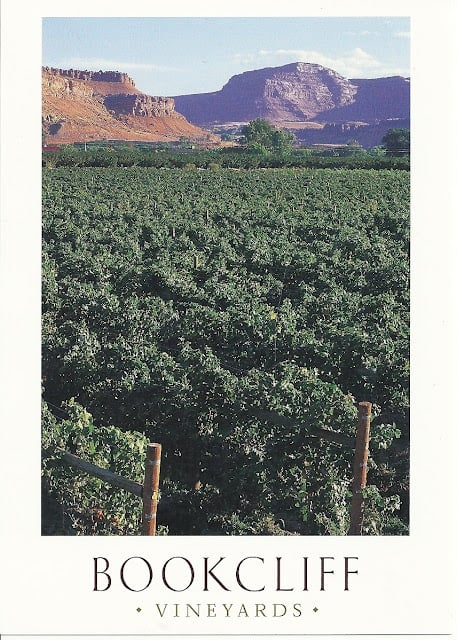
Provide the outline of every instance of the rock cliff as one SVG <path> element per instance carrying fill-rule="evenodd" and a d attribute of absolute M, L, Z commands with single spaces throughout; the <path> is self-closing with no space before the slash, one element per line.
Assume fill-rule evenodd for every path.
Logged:
<path fill-rule="evenodd" d="M 314 119 L 321 122 L 328 122 L 341 123 L 349 121 L 363 121 L 369 123 L 373 123 L 377 121 L 391 119 L 407 119 L 410 115 L 410 83 L 409 78 L 396 76 L 387 78 L 365 79 L 355 79 L 351 81 L 356 90 L 353 101 L 349 103 L 318 114 Z"/>
<path fill-rule="evenodd" d="M 177 114 L 175 110 L 175 104 L 173 98 L 159 97 L 154 97 L 146 95 L 126 94 L 107 95 L 104 100 L 104 104 L 107 109 L 114 111 L 117 115 L 122 114 L 143 117 L 175 117 Z"/>
<path fill-rule="evenodd" d="M 149 141 L 173 141 L 185 137 L 196 140 L 217 141 L 217 137 L 188 122 L 185 117 L 176 111 L 173 98 L 149 96 L 138 90 L 133 81 L 127 74 L 114 71 L 103 71 L 95 72 L 70 69 L 66 70 L 42 67 L 42 125 L 47 137 L 47 143 L 59 142 L 66 143 L 107 139 Z"/>
<path fill-rule="evenodd" d="M 410 98 L 409 78 L 397 77 L 370 79 L 348 79 L 335 72 L 320 65 L 301 62 L 251 71 L 233 76 L 220 91 L 210 93 L 164 97 L 149 96 L 137 89 L 134 82 L 127 74 L 115 71 L 98 71 L 66 70 L 44 67 L 42 77 L 43 128 L 48 135 L 48 142 L 70 142 L 103 139 L 162 141 L 173 141 L 182 137 L 214 143 L 220 139 L 199 127 L 223 131 L 227 123 L 244 123 L 257 118 L 265 118 L 280 128 L 294 129 L 297 139 L 310 143 L 340 143 L 346 139 L 357 138 L 363 144 L 380 144 L 387 126 L 396 126 L 400 122 L 409 124 Z"/>
<path fill-rule="evenodd" d="M 301 122 L 315 120 L 322 122 L 364 121 L 370 123 L 387 118 L 405 118 L 409 116 L 409 80 L 401 77 L 367 80 L 349 80 L 332 70 L 316 64 L 298 62 L 280 67 L 267 68 L 243 73 L 232 77 L 220 91 L 210 93 L 174 96 L 177 110 L 196 124 L 209 126 L 229 122 L 247 122 L 258 117 L 267 119 L 278 124 L 289 122 Z"/>
<path fill-rule="evenodd" d="M 67 70 L 49 67 L 43 67 L 43 73 L 58 77 L 74 79 L 93 82 L 102 82 L 121 83 L 125 85 L 129 85 L 136 90 L 133 80 L 128 75 L 128 74 L 116 71 L 101 71 L 95 72 L 93 71 L 68 69 Z"/>

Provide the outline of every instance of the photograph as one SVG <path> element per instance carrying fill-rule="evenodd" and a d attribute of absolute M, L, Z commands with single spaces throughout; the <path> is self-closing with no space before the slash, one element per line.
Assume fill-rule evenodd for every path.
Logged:
<path fill-rule="evenodd" d="M 43 18 L 42 119 L 43 152 L 42 259 L 43 535 L 407 535 L 409 522 L 409 325 L 410 103 L 409 18 Z"/>

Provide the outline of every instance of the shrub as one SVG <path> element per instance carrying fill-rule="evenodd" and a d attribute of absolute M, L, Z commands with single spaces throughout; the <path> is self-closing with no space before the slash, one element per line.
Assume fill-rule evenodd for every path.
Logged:
<path fill-rule="evenodd" d="M 124 432 L 115 427 L 95 427 L 91 414 L 72 399 L 64 405 L 67 418 L 59 420 L 52 414 L 45 402 L 42 408 L 42 447 L 43 451 L 42 474 L 44 499 L 43 506 L 43 532 L 51 530 L 55 532 L 57 523 L 52 521 L 58 511 L 50 512 L 50 504 L 60 505 L 62 522 L 60 534 L 87 535 L 137 535 L 142 511 L 141 499 L 127 492 L 113 487 L 101 480 L 69 466 L 61 458 L 62 451 L 66 450 L 96 465 L 110 470 L 139 483 L 143 483 L 144 463 L 147 440 L 143 434 L 132 432 Z"/>

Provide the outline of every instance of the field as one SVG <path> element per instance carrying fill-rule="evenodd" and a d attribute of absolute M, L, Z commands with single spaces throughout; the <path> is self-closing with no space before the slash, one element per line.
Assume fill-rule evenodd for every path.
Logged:
<path fill-rule="evenodd" d="M 161 534 L 217 535 L 344 535 L 347 531 L 353 451 L 318 438 L 312 431 L 318 426 L 354 436 L 358 401 L 369 400 L 374 408 L 365 529 L 366 535 L 408 533 L 409 275 L 409 172 L 396 170 L 312 169 L 199 170 L 191 166 L 186 169 L 110 168 L 56 168 L 43 170 L 43 379 L 46 500 L 61 504 L 65 532 L 132 534 L 138 507 L 101 486 L 100 481 L 77 477 L 60 466 L 49 452 L 57 444 L 115 470 L 141 474 L 136 465 L 147 440 L 163 444 L 163 460 L 158 522 Z M 283 423 L 266 418 L 261 410 L 292 419 Z"/>

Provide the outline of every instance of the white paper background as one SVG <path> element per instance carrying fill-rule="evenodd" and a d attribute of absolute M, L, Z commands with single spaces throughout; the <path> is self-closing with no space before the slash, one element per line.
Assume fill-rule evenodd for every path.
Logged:
<path fill-rule="evenodd" d="M 85 634 L 176 634 L 276 635 L 357 634 L 362 637 L 456 634 L 455 501 L 455 411 L 452 403 L 457 391 L 455 371 L 455 229 L 456 110 L 455 54 L 456 8 L 452 0 L 438 0 L 433 3 L 405 2 L 284 2 L 266 7 L 264 2 L 176 2 L 160 6 L 147 2 L 126 3 L 98 1 L 20 3 L 15 0 L 2 0 L 2 105 L 1 298 L 2 302 L 1 335 L 2 370 L 1 385 L 1 608 L 0 631 L 3 636 Z M 192 538 L 41 538 L 40 531 L 40 315 L 41 17 L 68 16 L 189 16 L 297 15 L 410 16 L 412 20 L 412 136 L 413 142 L 412 197 L 412 487 L 411 536 L 394 538 Z M 160 566 L 171 556 L 185 556 L 194 561 L 197 586 L 203 555 L 215 560 L 225 555 L 227 567 L 248 556 L 262 556 L 272 568 L 276 556 L 284 557 L 285 586 L 302 556 L 310 556 L 309 592 L 299 591 L 276 593 L 273 586 L 262 593 L 225 592 L 215 589 L 206 594 L 198 586 L 179 594 L 165 590 L 160 580 Z M 263 618 L 245 617 L 158 617 L 155 603 L 213 603 L 244 604 L 249 612 L 255 603 L 301 604 L 302 617 Z M 108 557 L 113 567 L 134 555 L 148 558 L 154 569 L 153 585 L 144 592 L 133 593 L 121 588 L 113 570 L 113 586 L 109 591 L 94 593 L 92 568 L 94 556 Z M 319 591 L 319 575 L 310 568 L 320 556 L 334 556 L 335 576 L 328 576 L 328 591 Z M 343 592 L 342 557 L 358 556 L 358 576 L 351 576 L 350 592 Z M 263 574 L 252 571 L 246 579 L 257 585 Z M 264 571 L 271 584 L 274 573 Z M 233 583 L 228 572 L 218 572 Z"/>

